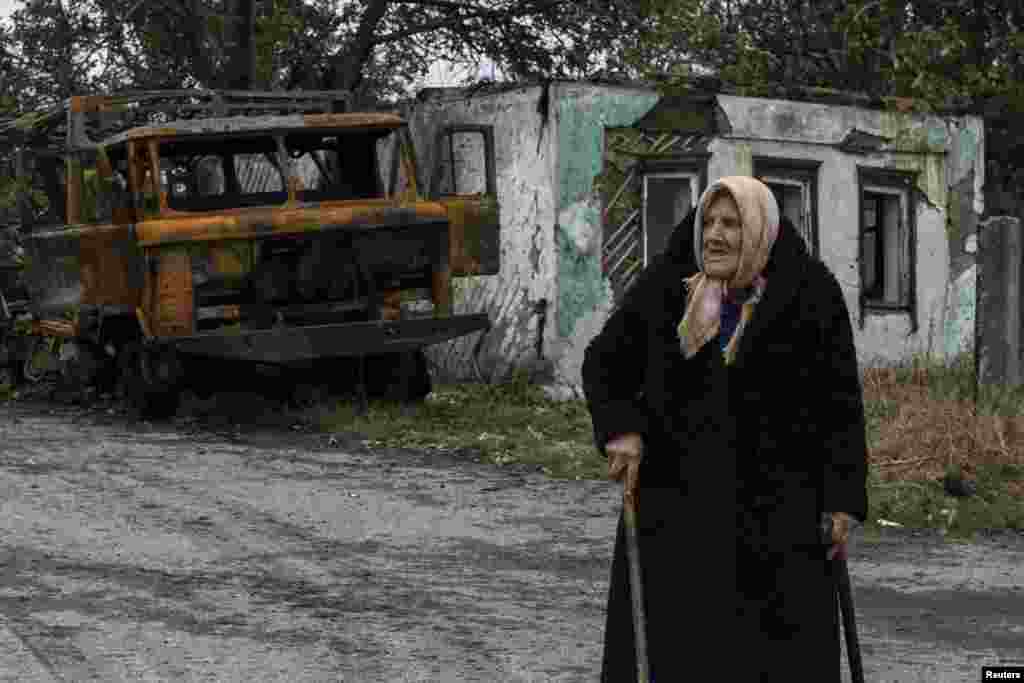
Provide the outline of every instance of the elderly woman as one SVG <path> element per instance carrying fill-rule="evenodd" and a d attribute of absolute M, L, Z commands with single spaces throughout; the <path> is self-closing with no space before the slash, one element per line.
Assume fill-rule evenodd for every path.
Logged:
<path fill-rule="evenodd" d="M 586 351 L 582 375 L 598 447 L 609 457 L 609 477 L 625 480 L 625 493 L 636 501 L 651 673 L 659 683 L 685 680 L 698 666 L 720 671 L 723 680 L 792 680 L 841 681 L 838 616 L 831 556 L 844 549 L 851 526 L 867 512 L 865 427 L 860 382 L 850 319 L 839 283 L 822 262 L 810 256 L 791 223 L 783 217 L 769 188 L 755 178 L 734 176 L 713 182 L 674 234 L 666 253 L 648 267 Z M 602 681 L 635 681 L 634 638 L 623 524 L 620 519 L 613 560 L 607 614 Z M 834 518 L 832 546 L 827 548 L 818 535 L 823 512 Z"/>

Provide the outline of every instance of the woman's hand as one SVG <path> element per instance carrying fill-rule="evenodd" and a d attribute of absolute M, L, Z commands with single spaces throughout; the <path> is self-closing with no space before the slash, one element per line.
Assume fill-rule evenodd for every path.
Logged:
<path fill-rule="evenodd" d="M 838 555 L 845 558 L 846 557 L 849 534 L 856 522 L 854 518 L 848 514 L 843 512 L 836 512 L 831 513 L 832 519 L 832 544 L 827 555 L 827 560 L 832 560 Z"/>
<path fill-rule="evenodd" d="M 609 460 L 609 478 L 615 482 L 625 478 L 624 495 L 628 502 L 635 504 L 637 499 L 637 491 L 639 467 L 643 454 L 643 441 L 641 435 L 636 433 L 628 433 L 616 437 L 606 444 L 605 451 Z"/>

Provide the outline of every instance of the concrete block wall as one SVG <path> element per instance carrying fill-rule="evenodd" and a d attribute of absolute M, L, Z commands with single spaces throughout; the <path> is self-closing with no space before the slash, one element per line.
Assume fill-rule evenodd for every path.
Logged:
<path fill-rule="evenodd" d="M 949 119 L 820 104 L 722 96 L 718 99 L 728 130 L 713 142 L 708 177 L 752 173 L 754 156 L 817 160 L 821 163 L 818 181 L 818 227 L 820 256 L 841 281 L 853 322 L 860 361 L 866 365 L 896 362 L 921 353 L 943 358 L 974 346 L 965 330 L 974 320 L 964 301 L 971 301 L 973 255 L 966 249 L 983 209 L 984 158 L 982 121 L 975 118 Z M 913 333 L 909 314 L 866 314 L 864 328 L 860 329 L 858 248 L 859 224 L 858 166 L 916 172 L 916 284 L 917 332 Z M 839 147 L 854 132 L 878 139 L 878 148 L 857 154 Z"/>
<path fill-rule="evenodd" d="M 453 290 L 454 313 L 487 311 L 495 325 L 482 339 L 476 334 L 433 347 L 427 352 L 438 376 L 447 379 L 477 379 L 474 358 L 485 379 L 506 377 L 516 368 L 527 368 L 542 376 L 552 374 L 551 343 L 555 336 L 552 305 L 557 298 L 557 264 L 554 229 L 557 202 L 555 141 L 554 124 L 541 85 L 474 94 L 460 89 L 433 89 L 422 92 L 409 117 L 423 183 L 429 183 L 437 155 L 436 132 L 448 124 L 490 125 L 494 126 L 495 162 L 501 221 L 500 268 L 499 275 L 457 278 Z"/>
<path fill-rule="evenodd" d="M 980 119 L 912 115 L 842 106 L 718 95 L 720 133 L 710 142 L 709 181 L 728 174 L 751 174 L 755 156 L 818 161 L 818 231 L 821 256 L 844 286 L 862 364 L 890 363 L 924 352 L 942 358 L 973 347 L 975 260 L 971 249 L 983 209 L 984 128 Z M 475 336 L 435 348 L 431 353 L 438 368 L 453 378 L 475 377 L 471 360 L 476 351 L 485 377 L 506 376 L 515 366 L 540 372 L 540 379 L 578 390 L 583 351 L 604 324 L 612 308 L 612 291 L 601 269 L 602 205 L 594 184 L 603 167 L 606 129 L 633 126 L 656 105 L 660 95 L 649 89 L 562 82 L 542 86 L 510 87 L 479 93 L 444 88 L 423 93 L 410 116 L 421 168 L 428 176 L 434 159 L 434 131 L 449 123 L 494 125 L 501 224 L 501 274 L 463 280 L 456 289 L 456 310 L 487 310 L 497 324 L 477 350 Z M 858 166 L 916 171 L 916 333 L 906 313 L 866 314 L 864 328 L 860 328 L 858 251 L 859 223 Z M 874 147 L 852 149 L 843 145 L 853 135 L 876 141 Z"/>

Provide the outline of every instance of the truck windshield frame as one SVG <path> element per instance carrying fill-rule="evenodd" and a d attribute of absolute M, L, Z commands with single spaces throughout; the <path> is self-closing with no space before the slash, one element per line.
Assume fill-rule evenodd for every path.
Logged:
<path fill-rule="evenodd" d="M 402 148 L 399 142 L 400 129 L 335 129 L 251 134 L 232 136 L 192 136 L 160 140 L 158 144 L 161 188 L 167 199 L 167 208 L 174 212 L 207 212 L 259 206 L 282 206 L 289 200 L 289 187 L 294 187 L 297 202 L 350 201 L 386 199 L 393 193 L 393 168 Z"/>

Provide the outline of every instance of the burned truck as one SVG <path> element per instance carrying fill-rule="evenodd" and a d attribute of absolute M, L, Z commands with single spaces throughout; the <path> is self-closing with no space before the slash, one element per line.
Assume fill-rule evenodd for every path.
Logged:
<path fill-rule="evenodd" d="M 186 386 L 203 396 L 234 379 L 272 368 L 278 377 L 313 377 L 325 382 L 350 383 L 363 403 L 375 391 L 406 400 L 421 399 L 431 387 L 423 348 L 490 328 L 486 313 L 453 314 L 451 281 L 456 277 L 498 273 L 498 217 L 490 136 L 481 130 L 487 149 L 487 182 L 471 194 L 441 194 L 441 183 L 426 197 L 409 130 L 401 116 L 383 111 L 351 111 L 346 93 L 243 93 L 178 91 L 72 98 L 61 107 L 8 123 L 0 132 L 15 149 L 20 174 L 43 188 L 49 199 L 48 220 L 21 222 L 28 309 L 23 315 L 35 336 L 61 339 L 68 349 L 60 354 L 88 384 L 108 382 L 143 414 L 154 417 L 172 415 Z M 451 154 L 433 170 L 432 179 L 456 172 Z"/>

